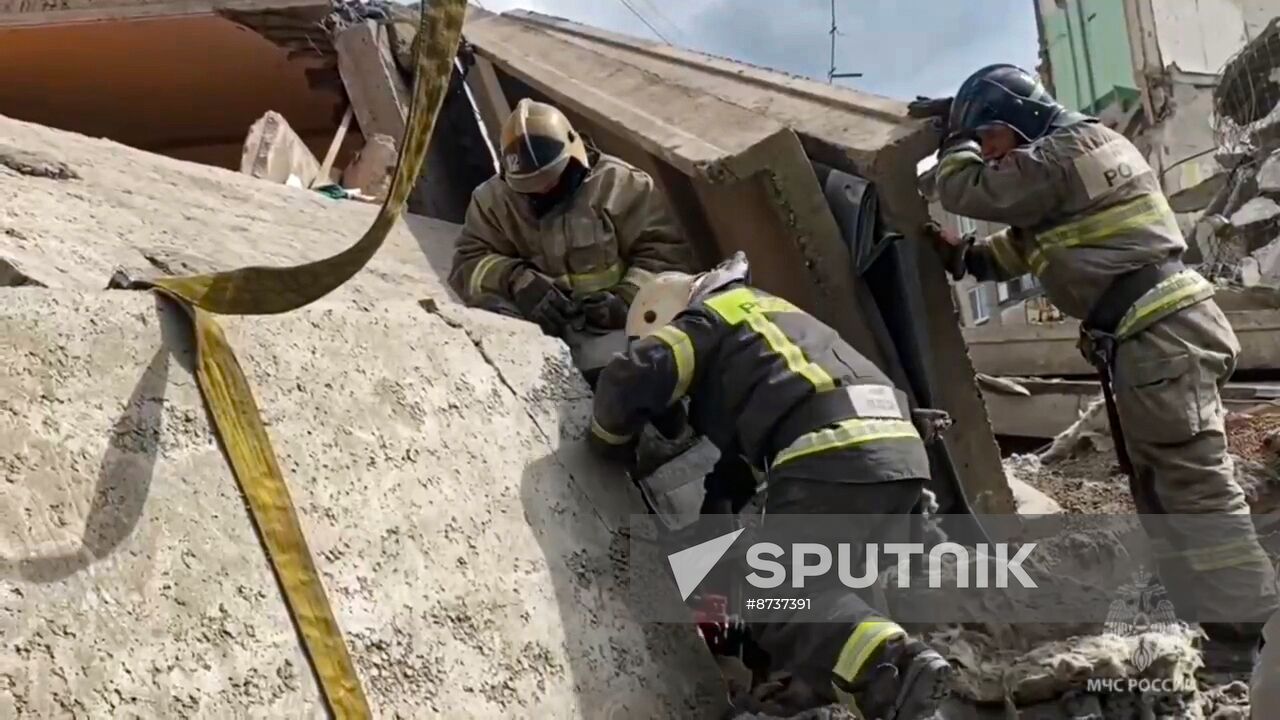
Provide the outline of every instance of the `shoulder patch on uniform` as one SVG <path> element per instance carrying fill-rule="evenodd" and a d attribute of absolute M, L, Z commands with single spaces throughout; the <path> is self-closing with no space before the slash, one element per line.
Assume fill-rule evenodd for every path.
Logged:
<path fill-rule="evenodd" d="M 899 404 L 894 388 L 882 385 L 853 385 L 845 389 L 858 417 L 869 418 L 883 418 L 904 419 L 903 411 Z"/>
<path fill-rule="evenodd" d="M 1073 160 L 1076 172 L 1080 177 L 1090 201 L 1096 199 L 1142 175 L 1151 172 L 1150 166 L 1135 146 L 1126 140 L 1116 138 Z"/>

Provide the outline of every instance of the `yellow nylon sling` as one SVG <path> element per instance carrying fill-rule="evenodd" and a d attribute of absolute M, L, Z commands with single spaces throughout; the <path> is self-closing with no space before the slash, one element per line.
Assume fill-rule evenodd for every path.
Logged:
<path fill-rule="evenodd" d="M 197 380 L 229 462 L 246 500 L 331 715 L 338 718 L 370 718 L 371 710 L 309 550 L 293 504 L 247 379 L 213 314 L 252 315 L 284 313 L 316 301 L 344 284 L 373 257 L 402 213 L 410 191 L 419 177 L 437 114 L 447 90 L 465 16 L 465 0 L 427 0 L 422 3 L 418 29 L 413 94 L 394 176 L 387 197 L 372 225 L 354 245 L 333 257 L 293 267 L 248 267 L 210 274 L 150 279 L 141 283 L 182 307 L 191 319 L 196 343 Z"/>

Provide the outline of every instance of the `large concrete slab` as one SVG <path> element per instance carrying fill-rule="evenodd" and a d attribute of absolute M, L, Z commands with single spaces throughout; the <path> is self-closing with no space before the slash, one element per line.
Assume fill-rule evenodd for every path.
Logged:
<path fill-rule="evenodd" d="M 0 717 L 321 717 L 319 695 L 241 497 L 211 430 L 192 372 L 189 332 L 179 312 L 145 293 L 100 290 L 114 261 L 140 258 L 138 246 L 156 244 L 217 268 L 259 262 L 293 263 L 325 255 L 353 240 L 373 213 L 369 208 L 34 126 L 0 120 L 0 143 L 28 154 L 21 173 L 0 162 L 0 257 L 12 256 L 51 287 L 0 287 L 0 543 Z M 448 225 L 403 222 L 374 263 L 335 295 L 294 313 L 222 320 L 255 393 L 332 603 L 377 717 L 704 717 L 717 702 L 718 674 L 691 627 L 643 624 L 629 599 L 621 518 L 644 509 L 617 471 L 591 463 L 580 449 L 590 398 L 563 345 L 530 325 L 454 305 L 413 235 L 448 238 Z"/>
<path fill-rule="evenodd" d="M 556 103 L 603 148 L 649 171 L 665 189 L 689 235 L 706 261 L 743 249 L 754 262 L 757 283 L 822 318 L 884 368 L 887 356 L 876 340 L 866 308 L 858 301 L 860 284 L 814 171 L 814 160 L 876 182 L 888 222 L 915 242 L 928 211 L 915 186 L 915 162 L 936 148 L 936 136 L 921 123 L 906 118 L 904 104 L 771 71 L 604 32 L 554 18 L 522 12 L 494 15 L 473 11 L 463 31 L 480 57 L 493 64 L 509 101 L 519 94 L 540 97 Z M 1013 512 L 1012 496 L 1003 481 L 998 452 L 959 329 L 948 286 L 936 257 L 925 251 L 920 270 L 927 312 L 920 319 L 934 348 L 926 360 L 932 385 L 941 396 L 934 401 L 958 420 L 948 439 L 970 500 L 984 512 Z"/>
<path fill-rule="evenodd" d="M 356 202 L 332 200 L 315 192 L 258 180 L 244 175 L 135 151 L 119 144 L 0 117 L 0 184 L 6 199 L 0 210 L 0 258 L 47 287 L 103 289 L 116 266 L 137 267 L 160 273 L 167 265 L 175 274 L 230 268 L 251 264 L 291 265 L 335 254 L 358 238 L 376 215 L 375 207 Z M 448 296 L 440 276 L 446 272 L 457 227 L 447 223 L 411 216 L 395 228 L 381 251 L 364 270 L 330 297 L 337 300 Z M 75 176 L 57 180 L 39 167 L 64 167 Z M 31 167 L 23 173 L 9 165 Z"/>

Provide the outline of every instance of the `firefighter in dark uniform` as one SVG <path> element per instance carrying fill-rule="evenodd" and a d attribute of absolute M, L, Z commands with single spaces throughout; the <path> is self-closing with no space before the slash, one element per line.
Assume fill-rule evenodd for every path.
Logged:
<path fill-rule="evenodd" d="M 828 327 L 790 303 L 749 286 L 746 258 L 741 253 L 704 274 L 662 273 L 638 292 L 628 318 L 629 352 L 606 365 L 597 384 L 591 428 L 592 444 L 600 452 L 625 462 L 646 423 L 662 423 L 688 397 L 688 423 L 720 448 L 721 462 L 708 478 L 708 494 L 733 494 L 735 512 L 755 490 L 754 475 L 769 473 L 765 515 L 854 514 L 901 520 L 914 510 L 930 471 L 924 444 L 906 406 L 906 399 L 877 368 Z M 946 694 L 951 669 L 945 660 L 841 584 L 816 590 L 813 607 L 826 614 L 820 622 L 800 622 L 798 614 L 749 623 L 753 639 L 770 657 L 773 668 L 788 672 L 792 678 L 773 706 L 793 713 L 839 701 L 867 718 L 914 720 L 931 717 Z M 866 540 L 879 530 L 873 521 L 852 531 Z"/>
<path fill-rule="evenodd" d="M 1224 315 L 1212 298 L 1214 287 L 1180 259 L 1187 246 L 1153 169 L 1131 141 L 1096 120 L 1060 106 L 1032 76 L 1012 65 L 992 65 L 969 77 L 952 100 L 919 102 L 916 113 L 947 117 L 947 129 L 936 174 L 937 193 L 944 209 L 960 215 L 1010 225 L 1009 229 L 981 240 L 939 234 L 940 246 L 957 279 L 968 272 L 981 280 L 1007 280 L 1030 272 L 1039 278 L 1050 300 L 1068 315 L 1082 320 L 1082 348 L 1114 391 L 1113 411 L 1120 427 L 1121 462 L 1130 461 L 1134 500 L 1159 554 L 1161 575 L 1181 613 L 1207 619 L 1201 624 L 1224 658 L 1241 657 L 1246 668 L 1248 648 L 1259 640 L 1261 626 L 1277 609 L 1275 572 L 1257 540 L 1243 490 L 1235 478 L 1227 448 L 1220 388 L 1232 374 L 1240 346 Z"/>

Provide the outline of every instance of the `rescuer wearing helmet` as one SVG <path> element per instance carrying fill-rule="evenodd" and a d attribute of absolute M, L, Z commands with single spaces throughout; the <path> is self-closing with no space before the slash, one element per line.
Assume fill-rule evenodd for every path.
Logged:
<path fill-rule="evenodd" d="M 983 240 L 934 233 L 954 278 L 969 273 L 981 280 L 1009 280 L 1030 272 L 1039 278 L 1049 299 L 1066 314 L 1082 321 L 1081 350 L 1099 370 L 1110 406 L 1122 468 L 1130 474 L 1133 498 L 1160 558 L 1160 574 L 1182 616 L 1196 615 L 1225 662 L 1240 666 L 1277 604 L 1274 569 L 1258 543 L 1246 500 L 1228 458 L 1220 387 L 1233 372 L 1240 345 L 1213 297 L 1213 286 L 1180 260 L 1187 246 L 1154 172 L 1132 142 L 1096 120 L 1060 106 L 1033 76 L 1012 65 L 991 65 L 970 76 L 951 100 L 917 102 L 915 114 L 945 116 L 947 126 L 936 172 L 936 191 L 943 208 L 959 215 L 1011 226 Z"/>
<path fill-rule="evenodd" d="M 843 341 L 835 331 L 787 301 L 751 287 L 746 257 L 740 253 L 703 274 L 662 273 L 639 290 L 626 323 L 631 348 L 605 366 L 596 388 L 591 429 L 591 445 L 604 456 L 628 461 L 643 426 L 677 412 L 687 396 L 689 424 L 718 447 L 722 458 L 707 479 L 707 495 L 726 494 L 733 498 L 731 511 L 737 512 L 755 492 L 755 477 L 768 472 L 766 515 L 861 514 L 840 540 L 864 543 L 912 514 L 930 471 L 925 446 L 912 421 L 906 398 L 875 365 Z M 773 667 L 792 674 L 783 691 L 760 700 L 769 711 L 792 713 L 838 701 L 860 708 L 865 717 L 913 720 L 931 717 L 946 692 L 951 667 L 940 657 L 833 578 L 810 593 L 825 615 L 821 623 L 801 621 L 801 612 L 775 614 L 760 623 L 749 619 L 753 640 L 769 654 Z"/>
<path fill-rule="evenodd" d="M 565 338 L 576 331 L 600 334 L 623 330 L 628 307 L 638 287 L 657 272 L 690 269 L 692 256 L 663 198 L 647 174 L 619 159 L 590 149 L 562 112 L 550 105 L 522 98 L 504 124 L 501 137 L 501 173 L 480 185 L 474 192 L 455 251 L 449 283 L 466 303 L 535 322 L 549 335 Z"/>

